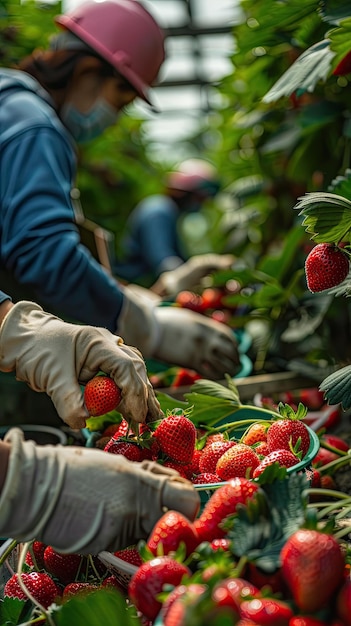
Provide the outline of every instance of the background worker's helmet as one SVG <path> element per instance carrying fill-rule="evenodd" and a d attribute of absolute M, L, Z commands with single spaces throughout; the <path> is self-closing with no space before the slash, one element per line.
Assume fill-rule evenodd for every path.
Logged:
<path fill-rule="evenodd" d="M 86 44 L 100 56 L 114 67 L 132 86 L 140 97 L 151 105 L 147 90 L 154 82 L 165 57 L 164 48 L 164 34 L 150 13 L 136 0 L 106 0 L 100 1 L 88 0 L 72 10 L 55 18 L 55 22 L 72 33 Z"/>
<path fill-rule="evenodd" d="M 207 161 L 201 159 L 193 158 L 184 161 L 173 171 L 169 172 L 166 177 L 166 184 L 169 189 L 174 190 L 188 192 L 195 192 L 202 194 L 206 197 L 212 197 L 216 195 L 220 187 L 216 168 Z"/>

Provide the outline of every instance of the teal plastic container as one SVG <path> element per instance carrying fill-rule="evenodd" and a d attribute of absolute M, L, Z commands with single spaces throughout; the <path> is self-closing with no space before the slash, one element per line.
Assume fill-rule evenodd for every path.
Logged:
<path fill-rule="evenodd" d="M 319 451 L 320 443 L 318 436 L 310 427 L 306 425 L 310 438 L 310 445 L 306 454 L 302 460 L 295 465 L 287 469 L 287 474 L 290 475 L 294 473 L 306 470 L 310 467 L 313 460 Z M 267 419 L 267 412 L 262 412 L 260 416 L 260 409 L 254 410 L 250 408 L 246 409 L 245 408 L 239 410 L 234 414 L 218 422 L 216 426 L 252 418 L 257 419 Z M 201 484 L 195 485 L 195 489 L 199 492 L 201 503 L 201 507 L 202 509 L 215 490 L 224 484 L 224 482 L 220 482 L 218 483 Z M 239 428 L 233 432 L 233 438 L 240 438 L 248 426 L 239 427 Z"/>

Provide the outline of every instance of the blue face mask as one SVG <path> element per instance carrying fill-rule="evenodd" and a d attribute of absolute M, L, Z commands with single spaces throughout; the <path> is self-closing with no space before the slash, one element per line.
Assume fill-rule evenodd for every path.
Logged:
<path fill-rule="evenodd" d="M 105 99 L 99 98 L 91 108 L 86 113 L 82 113 L 73 105 L 69 103 L 63 106 L 60 114 L 62 121 L 77 142 L 78 143 L 87 143 L 103 133 L 106 128 L 115 124 L 119 114 Z"/>

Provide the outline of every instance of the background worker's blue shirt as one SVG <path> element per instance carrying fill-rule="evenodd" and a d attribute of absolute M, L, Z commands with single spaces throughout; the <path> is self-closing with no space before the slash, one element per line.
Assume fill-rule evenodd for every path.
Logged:
<path fill-rule="evenodd" d="M 163 271 L 174 268 L 176 264 L 180 265 L 185 259 L 181 247 L 178 231 L 178 222 L 180 215 L 179 208 L 171 197 L 159 194 L 150 196 L 139 202 L 130 215 L 126 227 L 126 234 L 122 242 L 122 249 L 121 258 L 115 263 L 115 274 L 129 281 L 137 281 L 148 275 L 155 281 Z M 168 260 L 172 259 L 172 267 L 168 267 Z M 174 262 L 178 258 L 178 263 Z"/>
<path fill-rule="evenodd" d="M 107 327 L 111 331 L 116 331 L 116 319 L 122 307 L 123 295 L 116 282 L 80 243 L 80 236 L 75 222 L 70 193 L 76 169 L 75 144 L 56 114 L 49 95 L 31 76 L 21 71 L 0 69 L 0 266 L 11 273 L 18 283 L 33 290 L 41 304 L 50 308 L 62 315 L 83 323 Z"/>

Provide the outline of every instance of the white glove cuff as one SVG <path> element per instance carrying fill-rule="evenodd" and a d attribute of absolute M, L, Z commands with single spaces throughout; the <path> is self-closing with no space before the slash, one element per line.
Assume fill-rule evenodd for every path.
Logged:
<path fill-rule="evenodd" d="M 28 301 L 19 301 L 9 311 L 4 318 L 0 328 L 0 370 L 7 372 L 15 370 L 17 354 L 21 354 L 25 351 L 24 346 L 27 335 L 32 333 L 33 329 L 31 328 L 29 315 L 33 312 L 43 312 L 43 309 L 36 303 Z"/>

